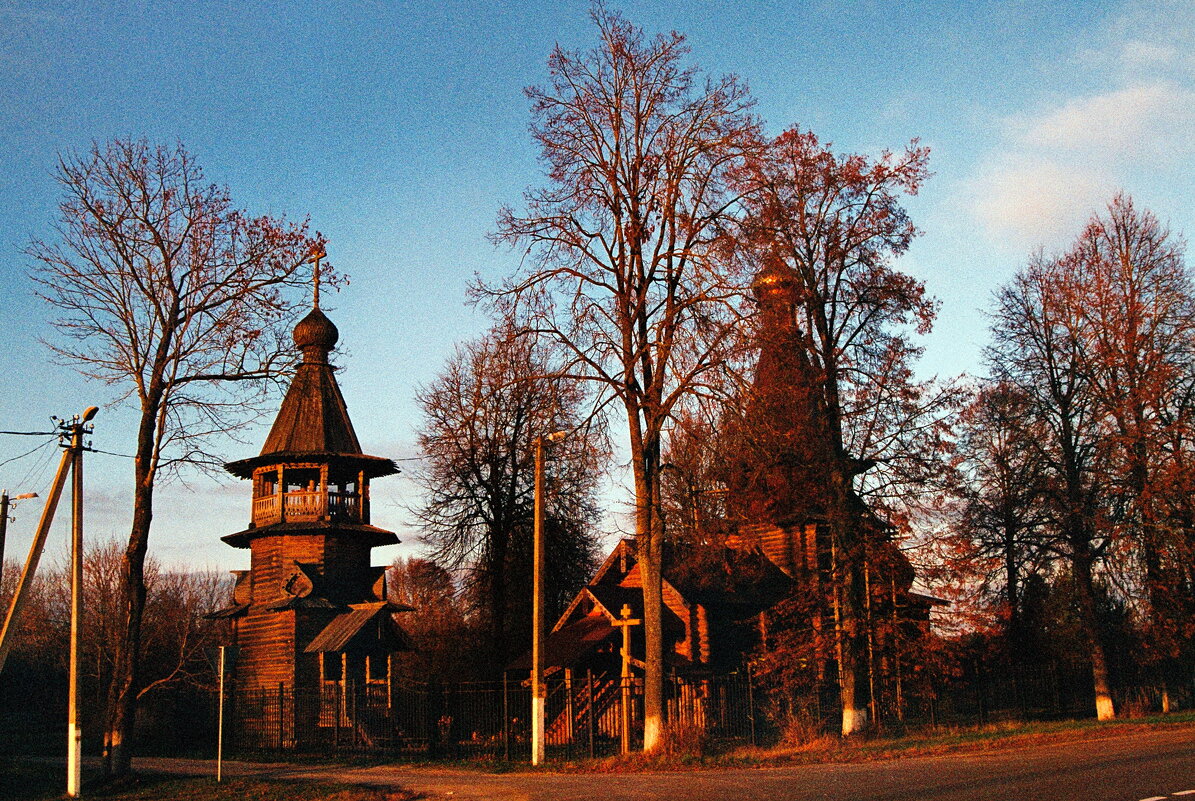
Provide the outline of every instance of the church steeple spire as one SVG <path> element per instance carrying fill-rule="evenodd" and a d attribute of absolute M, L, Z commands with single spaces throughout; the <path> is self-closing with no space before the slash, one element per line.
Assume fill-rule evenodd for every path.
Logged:
<path fill-rule="evenodd" d="M 728 439 L 726 479 L 735 513 L 744 519 L 806 522 L 822 514 L 827 483 L 826 420 L 818 389 L 820 376 L 807 351 L 807 341 L 799 323 L 801 284 L 799 274 L 780 254 L 768 254 L 750 286 L 759 306 L 759 323 L 756 335 L 759 352 L 754 379 L 742 418 L 734 423 Z"/>
<path fill-rule="evenodd" d="M 325 246 L 321 243 L 316 245 L 307 261 L 313 264 L 313 295 L 312 310 L 296 326 L 293 332 L 293 336 L 296 346 L 303 352 L 303 362 L 309 364 L 326 364 L 330 353 L 339 339 L 339 333 L 336 327 L 320 309 L 320 300 L 321 260 L 326 258 Z"/>
<path fill-rule="evenodd" d="M 293 341 L 303 356 L 258 458 L 229 463 L 228 467 L 233 474 L 246 478 L 263 465 L 288 460 L 318 461 L 330 458 L 358 463 L 371 478 L 398 472 L 391 460 L 363 454 L 329 360 L 329 355 L 339 340 L 338 329 L 318 306 L 319 260 L 327 257 L 322 245 L 309 257 L 315 266 L 313 285 L 313 308 L 293 329 Z"/>

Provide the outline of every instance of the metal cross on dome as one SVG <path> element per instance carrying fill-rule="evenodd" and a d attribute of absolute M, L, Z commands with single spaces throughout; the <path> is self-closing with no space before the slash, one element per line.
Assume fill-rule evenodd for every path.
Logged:
<path fill-rule="evenodd" d="M 313 307 L 319 309 L 320 275 L 320 261 L 326 257 L 326 249 L 322 242 L 313 246 L 311 253 L 306 261 L 313 264 Z"/>

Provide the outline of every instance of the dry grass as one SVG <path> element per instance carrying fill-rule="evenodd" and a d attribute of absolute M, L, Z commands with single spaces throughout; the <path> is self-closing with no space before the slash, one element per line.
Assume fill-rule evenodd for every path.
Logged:
<path fill-rule="evenodd" d="M 739 748 L 725 755 L 735 762 L 754 761 L 758 764 L 873 761 L 915 756 L 1014 749 L 1049 743 L 1079 741 L 1154 730 L 1160 727 L 1195 727 L 1195 712 L 1101 723 L 1093 720 L 1071 720 L 1047 722 L 1009 722 L 963 726 L 940 726 L 897 734 L 874 734 L 848 739 L 825 735 L 795 742 L 782 742 L 771 748 Z"/>
<path fill-rule="evenodd" d="M 668 746 L 650 755 L 638 753 L 553 767 L 560 770 L 583 772 L 630 772 L 772 766 L 798 764 L 875 761 L 951 753 L 972 753 L 1030 747 L 1049 743 L 1074 742 L 1155 730 L 1160 727 L 1189 727 L 1195 733 L 1195 712 L 1101 723 L 1091 720 L 1075 720 L 1028 723 L 996 723 L 979 726 L 941 726 L 902 733 L 876 733 L 848 739 L 840 738 L 798 721 L 788 721 L 782 728 L 782 737 L 776 745 L 767 747 L 744 746 L 716 751 L 707 740 L 699 747 L 682 748 L 683 736 L 672 740 Z"/>
<path fill-rule="evenodd" d="M 286 780 L 239 778 L 217 783 L 211 778 L 176 778 L 143 773 L 118 784 L 103 785 L 85 781 L 84 797 L 111 801 L 160 801 L 165 798 L 174 801 L 414 801 L 418 796 L 409 791 Z M 64 771 L 61 765 L 0 759 L 0 801 L 47 801 L 64 798 Z"/>

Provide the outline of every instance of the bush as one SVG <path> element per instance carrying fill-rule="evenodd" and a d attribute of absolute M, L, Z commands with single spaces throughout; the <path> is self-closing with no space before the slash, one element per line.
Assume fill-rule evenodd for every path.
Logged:
<path fill-rule="evenodd" d="M 657 756 L 682 759 L 689 758 L 700 758 L 706 756 L 709 752 L 711 741 L 709 734 L 703 726 L 687 722 L 677 721 L 668 723 L 665 727 L 659 748 L 656 752 Z"/>

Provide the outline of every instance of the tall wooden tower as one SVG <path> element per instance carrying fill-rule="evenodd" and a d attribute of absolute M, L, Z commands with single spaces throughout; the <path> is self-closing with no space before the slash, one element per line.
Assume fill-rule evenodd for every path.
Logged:
<path fill-rule="evenodd" d="M 318 277 L 314 308 L 294 328 L 293 339 L 303 357 L 259 456 L 225 464 L 230 474 L 252 481 L 252 512 L 248 528 L 222 538 L 228 545 L 251 550 L 251 569 L 238 572 L 232 605 L 216 615 L 232 619 L 238 651 L 237 680 L 240 690 L 267 689 L 294 692 L 296 718 L 305 716 L 298 697 L 340 687 L 389 683 L 391 654 L 408 648 L 408 638 L 393 620 L 393 612 L 409 610 L 386 602 L 384 568 L 371 566 L 370 549 L 399 542 L 394 533 L 370 525 L 370 481 L 399 471 L 391 459 L 363 454 L 328 357 L 340 334 L 318 305 Z"/>
<path fill-rule="evenodd" d="M 819 373 L 807 355 L 806 333 L 798 326 L 798 279 L 792 269 L 778 258 L 766 263 L 752 282 L 752 290 L 761 311 L 757 336 L 759 354 L 754 380 L 742 418 L 733 423 L 727 439 L 730 445 L 720 472 L 729 490 L 727 508 L 738 529 L 730 544 L 758 547 L 787 574 L 794 577 L 818 573 L 818 524 L 824 521 L 830 456 L 825 412 L 818 393 Z"/>

